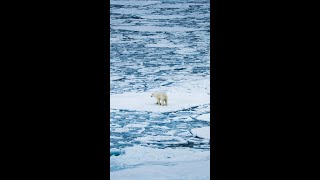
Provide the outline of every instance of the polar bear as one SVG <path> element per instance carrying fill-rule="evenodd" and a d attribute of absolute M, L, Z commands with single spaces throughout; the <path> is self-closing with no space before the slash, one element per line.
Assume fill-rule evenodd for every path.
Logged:
<path fill-rule="evenodd" d="M 155 97 L 157 101 L 158 102 L 155 104 L 163 105 L 161 106 L 168 105 L 168 98 L 166 94 L 167 93 L 161 92 L 155 92 L 151 94 L 151 97 Z"/>

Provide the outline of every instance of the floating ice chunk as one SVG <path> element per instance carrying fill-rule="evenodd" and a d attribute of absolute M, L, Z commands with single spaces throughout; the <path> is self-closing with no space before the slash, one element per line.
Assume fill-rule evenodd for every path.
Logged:
<path fill-rule="evenodd" d="M 124 153 L 124 151 L 116 148 L 111 148 L 110 151 L 110 156 L 119 156 L 119 155 Z"/>
<path fill-rule="evenodd" d="M 173 135 L 178 131 L 174 130 L 171 130 L 167 132 L 166 135 Z"/>
<path fill-rule="evenodd" d="M 148 126 L 150 124 L 147 122 L 142 122 L 138 124 L 129 124 L 124 127 L 128 128 L 143 128 Z"/>
<path fill-rule="evenodd" d="M 187 144 L 188 142 L 184 139 L 180 137 L 174 136 L 145 136 L 147 137 L 142 137 L 136 138 L 136 141 L 139 141 L 143 143 L 152 144 Z"/>
<path fill-rule="evenodd" d="M 206 126 L 208 127 L 196 128 L 191 130 L 191 132 L 194 136 L 206 139 L 210 139 L 210 126 Z"/>
<path fill-rule="evenodd" d="M 130 129 L 126 127 L 122 128 L 117 128 L 114 130 L 112 131 L 114 132 L 121 133 L 122 132 L 126 132 L 130 131 Z"/>
<path fill-rule="evenodd" d="M 122 137 L 114 136 L 110 136 L 110 139 L 124 139 Z"/>
<path fill-rule="evenodd" d="M 204 114 L 197 117 L 198 121 L 199 120 L 210 122 L 210 113 L 206 114 Z"/>

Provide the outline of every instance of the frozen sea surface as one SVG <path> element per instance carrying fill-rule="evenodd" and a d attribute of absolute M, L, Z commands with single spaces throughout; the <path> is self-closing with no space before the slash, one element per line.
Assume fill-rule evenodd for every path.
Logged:
<path fill-rule="evenodd" d="M 112 180 L 125 179 L 209 179 L 210 175 L 210 52 L 210 0 L 111 0 L 110 5 L 110 102 L 110 176 Z M 162 91 L 168 94 L 168 106 L 159 106 L 155 104 L 155 99 L 149 96 L 155 91 Z"/>

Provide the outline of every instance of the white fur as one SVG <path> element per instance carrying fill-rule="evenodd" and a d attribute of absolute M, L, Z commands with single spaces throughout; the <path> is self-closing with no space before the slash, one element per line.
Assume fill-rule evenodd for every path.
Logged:
<path fill-rule="evenodd" d="M 161 92 L 155 92 L 151 94 L 151 97 L 155 97 L 157 101 L 158 102 L 155 104 L 163 105 L 161 106 L 168 105 L 168 98 L 166 94 L 167 93 Z"/>

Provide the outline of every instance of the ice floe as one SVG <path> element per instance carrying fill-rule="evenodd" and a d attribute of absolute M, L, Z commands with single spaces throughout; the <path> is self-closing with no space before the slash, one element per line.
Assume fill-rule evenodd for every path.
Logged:
<path fill-rule="evenodd" d="M 169 145 L 178 144 L 187 144 L 188 142 L 184 139 L 180 137 L 174 136 L 144 136 L 146 137 L 141 137 L 136 139 L 136 141 L 139 141 L 143 143 L 150 144 L 171 144 Z"/>
<path fill-rule="evenodd" d="M 195 94 L 187 93 L 167 93 L 168 97 L 168 106 L 161 106 L 156 104 L 155 98 L 151 97 L 151 92 L 143 92 L 139 93 L 133 92 L 129 92 L 127 93 L 110 95 L 110 109 L 121 109 L 139 111 L 157 112 L 161 113 L 166 112 L 171 112 L 186 109 L 197 106 L 210 103 L 210 96 L 207 94 L 200 93 L 202 94 L 193 93 Z"/>
<path fill-rule="evenodd" d="M 194 136 L 206 139 L 210 139 L 210 126 L 206 126 L 208 127 L 195 128 L 191 130 L 191 132 Z"/>

